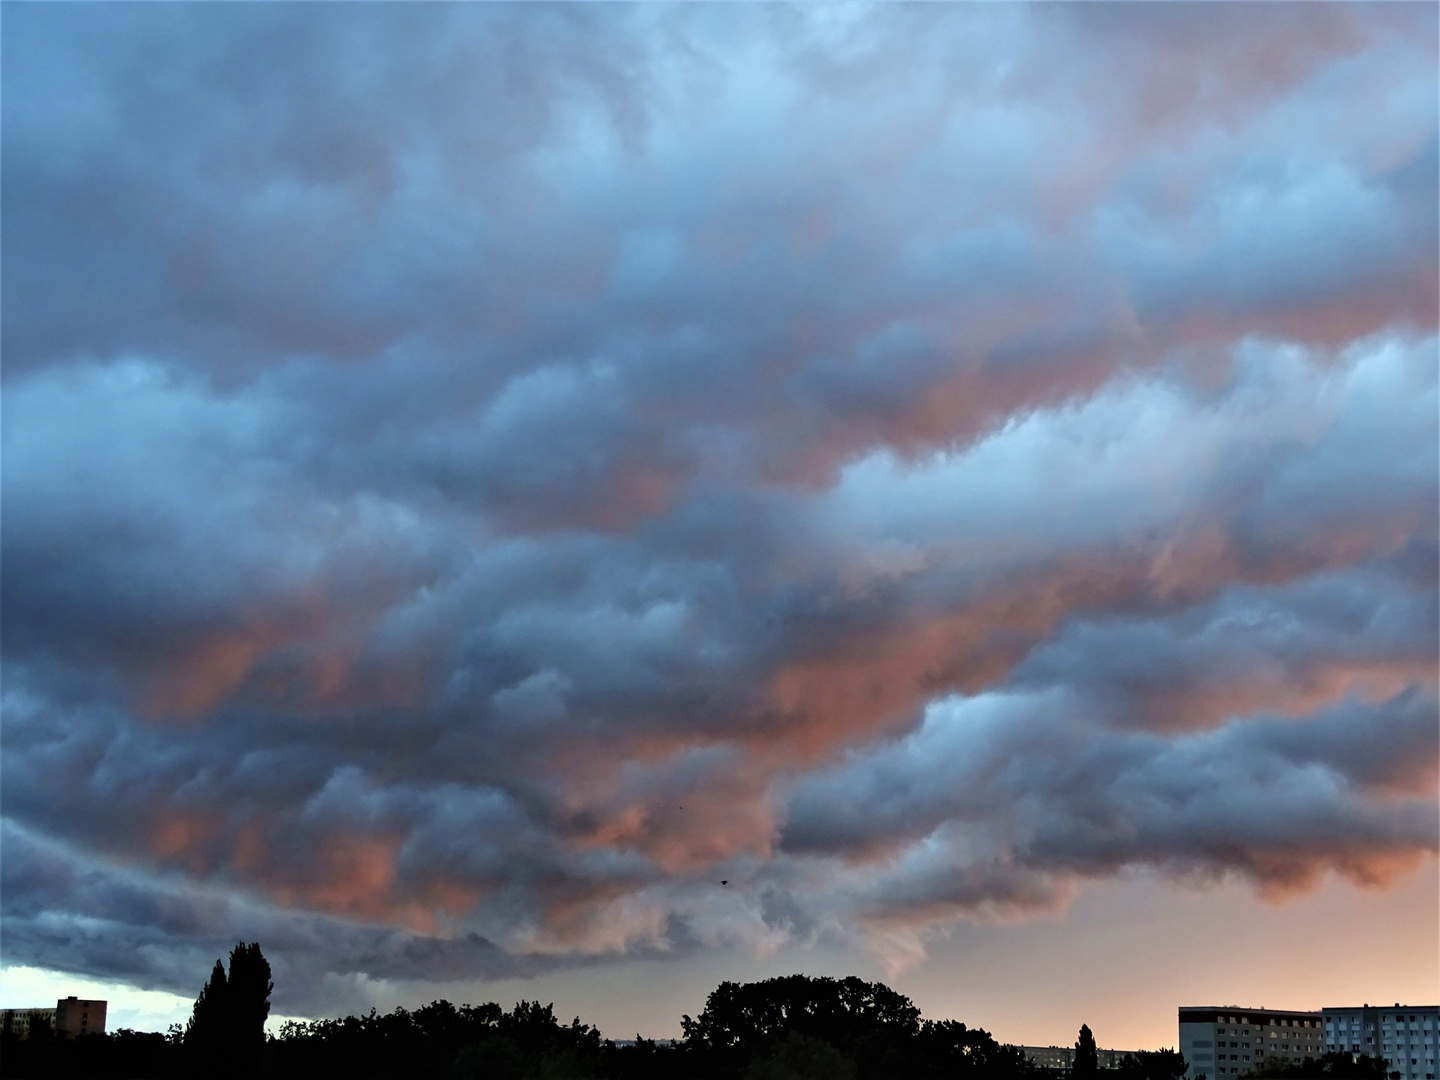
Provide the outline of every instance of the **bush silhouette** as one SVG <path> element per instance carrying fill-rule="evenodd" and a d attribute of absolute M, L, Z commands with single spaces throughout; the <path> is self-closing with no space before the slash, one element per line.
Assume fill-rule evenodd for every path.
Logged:
<path fill-rule="evenodd" d="M 834 1047 L 820 1039 L 810 1038 L 792 1031 L 770 1054 L 752 1063 L 745 1073 L 745 1080 L 854 1080 L 856 1073 L 855 1064 Z"/>

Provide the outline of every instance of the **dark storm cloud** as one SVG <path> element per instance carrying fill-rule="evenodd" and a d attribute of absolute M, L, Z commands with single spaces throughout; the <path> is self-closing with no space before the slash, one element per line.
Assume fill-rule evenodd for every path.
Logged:
<path fill-rule="evenodd" d="M 108 862 L 85 857 L 7 825 L 3 834 L 5 849 L 3 886 L 13 899 L 6 906 L 7 949 L 20 956 L 64 956 L 67 969 L 189 993 L 195 970 L 208 966 L 240 937 L 265 941 L 276 973 L 276 1009 L 282 1013 L 290 1008 L 365 1009 L 355 976 L 442 980 L 476 976 L 509 977 L 538 973 L 550 966 L 543 960 L 515 958 L 474 933 L 452 935 L 442 941 L 397 928 L 353 923 L 317 915 L 300 916 L 180 880 L 133 874 Z"/>
<path fill-rule="evenodd" d="M 1053 907 L 1082 882 L 1142 866 L 1202 884 L 1234 874 L 1278 895 L 1333 873 L 1380 883 L 1434 849 L 1437 480 L 1434 11 L 1423 7 L 1069 8 L 249 7 L 20 7 L 7 15 L 4 64 L 4 806 L 6 959 L 187 990 L 236 935 L 276 944 L 292 1011 L 361 1005 L 364 981 L 523 974 L 558 965 L 849 933 L 912 957 L 926 928 L 971 913 Z"/>

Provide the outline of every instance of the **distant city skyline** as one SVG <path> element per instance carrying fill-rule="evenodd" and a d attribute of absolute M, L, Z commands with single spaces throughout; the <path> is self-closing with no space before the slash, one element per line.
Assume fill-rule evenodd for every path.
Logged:
<path fill-rule="evenodd" d="M 0 396 L 0 995 L 85 993 L 110 1002 L 109 1025 L 183 1015 L 219 955 L 258 941 L 274 967 L 274 1016 L 323 1017 L 426 1002 L 542 999 L 615 1035 L 674 1036 L 719 980 L 852 972 L 1016 1045 L 1068 1044 L 1084 1022 L 1106 1048 L 1170 1046 L 1176 1007 L 1197 1001 L 1304 1010 L 1351 1000 L 1440 1001 L 1440 597 L 1440 7 L 1434 4 L 1023 5 L 7 5 L 2 39 L 4 392 Z"/>

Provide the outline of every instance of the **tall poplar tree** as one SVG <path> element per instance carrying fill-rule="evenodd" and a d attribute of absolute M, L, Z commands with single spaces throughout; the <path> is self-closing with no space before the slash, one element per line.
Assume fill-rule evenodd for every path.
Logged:
<path fill-rule="evenodd" d="M 225 969 L 221 960 L 217 959 L 209 980 L 202 988 L 194 1004 L 191 1017 L 186 1026 L 184 1041 L 188 1070 L 193 1076 L 206 1078 L 224 1075 L 228 1020 L 228 983 Z"/>
<path fill-rule="evenodd" d="M 1075 1048 L 1075 1057 L 1071 1072 L 1072 1080 L 1096 1077 L 1099 1071 L 1098 1052 L 1093 1034 L 1087 1025 L 1082 1024 Z"/>
<path fill-rule="evenodd" d="M 269 996 L 273 989 L 270 968 L 257 943 L 237 943 L 231 953 L 228 977 L 222 960 L 217 960 L 210 978 L 198 996 L 184 1034 L 184 1042 L 189 1073 L 198 1080 L 224 1080 L 258 1075 L 265 1043 L 264 1025 L 270 1009 Z"/>
<path fill-rule="evenodd" d="M 229 1049 L 233 1059 L 233 1076 L 257 1076 L 264 1050 L 265 1040 L 264 1028 L 270 1009 L 269 996 L 273 989 L 270 966 L 263 956 L 258 943 L 244 944 L 239 942 L 231 952 L 227 990 Z"/>

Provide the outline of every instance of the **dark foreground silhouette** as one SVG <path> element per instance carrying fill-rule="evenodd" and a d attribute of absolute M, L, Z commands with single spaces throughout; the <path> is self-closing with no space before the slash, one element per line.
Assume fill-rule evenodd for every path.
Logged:
<path fill-rule="evenodd" d="M 0 1077 L 150 1078 L 154 1080 L 284 1080 L 335 1077 L 350 1080 L 746 1080 L 1038 1080 L 1044 1076 L 1018 1049 L 1001 1046 L 986 1032 L 952 1020 L 925 1021 L 910 999 L 879 983 L 795 975 L 746 984 L 723 982 L 710 994 L 698 1018 L 682 1017 L 683 1040 L 672 1046 L 637 1038 L 635 1045 L 617 1046 L 578 1019 L 562 1025 L 549 1005 L 522 1001 L 508 1011 L 493 1003 L 476 1006 L 437 1001 L 416 1010 L 284 1024 L 276 1037 L 263 1032 L 269 1012 L 270 970 L 257 945 L 239 945 L 231 953 L 229 971 L 218 960 L 187 1025 L 164 1034 L 127 1031 L 62 1039 L 40 1024 L 26 1041 L 0 1033 Z M 1387 1080 L 1384 1062 L 1331 1055 L 1265 1075 L 1281 1080 Z M 1185 1060 L 1171 1050 L 1129 1056 L 1110 1076 L 1115 1080 L 1179 1080 L 1186 1072 Z M 1085 1027 L 1078 1043 L 1076 1079 L 1093 1074 L 1094 1038 Z"/>

